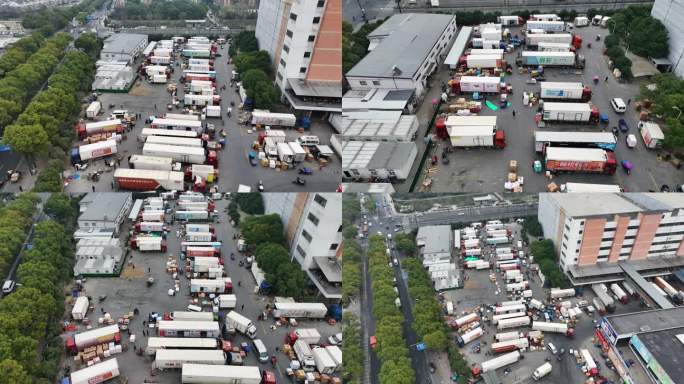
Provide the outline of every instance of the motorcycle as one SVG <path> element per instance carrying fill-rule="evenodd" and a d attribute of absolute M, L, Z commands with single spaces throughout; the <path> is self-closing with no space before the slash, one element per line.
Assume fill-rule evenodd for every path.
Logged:
<path fill-rule="evenodd" d="M 626 160 L 622 160 L 621 163 L 621 165 L 624 171 L 629 175 L 634 167 L 634 166 L 631 162 Z"/>
<path fill-rule="evenodd" d="M 298 173 L 304 175 L 310 175 L 314 172 L 313 171 L 311 168 L 305 167 L 298 170 Z"/>
<path fill-rule="evenodd" d="M 296 179 L 291 182 L 294 184 L 300 185 L 302 186 L 306 185 L 306 183 L 305 179 L 298 177 Z"/>
<path fill-rule="evenodd" d="M 257 189 L 258 189 L 259 192 L 264 192 L 265 189 L 262 181 L 260 180 L 259 180 Z"/>
<path fill-rule="evenodd" d="M 231 260 L 235 260 L 235 256 L 234 253 L 231 253 L 230 258 Z"/>

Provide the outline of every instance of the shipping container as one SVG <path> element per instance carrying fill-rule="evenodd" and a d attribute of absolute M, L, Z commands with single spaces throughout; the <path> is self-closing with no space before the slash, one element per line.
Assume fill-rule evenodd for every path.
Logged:
<path fill-rule="evenodd" d="M 160 189 L 169 191 L 174 190 L 184 190 L 184 176 L 182 172 L 154 170 L 140 169 L 131 169 L 117 168 L 114 173 L 114 178 L 116 185 L 119 189 L 142 191 L 150 191 Z"/>
<path fill-rule="evenodd" d="M 234 309 L 237 305 L 237 299 L 236 295 L 232 294 L 219 294 L 214 300 L 214 304 L 218 306 L 219 309 Z"/>

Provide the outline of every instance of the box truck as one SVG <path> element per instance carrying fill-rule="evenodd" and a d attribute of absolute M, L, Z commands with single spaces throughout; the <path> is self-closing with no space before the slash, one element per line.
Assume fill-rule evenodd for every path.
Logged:
<path fill-rule="evenodd" d="M 544 332 L 561 333 L 568 337 L 574 337 L 574 329 L 569 327 L 568 324 L 562 323 L 544 322 L 536 321 L 532 321 L 532 329 Z"/>
<path fill-rule="evenodd" d="M 112 119 L 110 120 L 106 120 L 89 123 L 80 122 L 76 125 L 75 129 L 79 138 L 79 139 L 83 140 L 89 136 L 102 133 L 123 133 L 124 129 L 122 121 L 119 119 Z"/>
<path fill-rule="evenodd" d="M 143 147 L 143 154 L 148 156 L 169 157 L 176 161 L 189 164 L 207 164 L 216 165 L 217 161 L 217 152 L 212 150 L 208 151 L 201 147 L 187 147 L 174 145 L 147 143 L 145 143 Z"/>
<path fill-rule="evenodd" d="M 331 374 L 335 372 L 337 365 L 325 348 L 317 347 L 313 347 L 312 352 L 313 356 L 318 372 L 322 374 Z"/>
<path fill-rule="evenodd" d="M 307 153 L 303 148 L 298 142 L 294 141 L 295 142 L 289 142 L 287 143 L 293 155 L 292 158 L 294 163 L 297 163 L 302 162 L 306 159 L 306 155 Z"/>
<path fill-rule="evenodd" d="M 617 283 L 614 283 L 610 285 L 611 290 L 615 295 L 621 303 L 625 304 L 629 301 L 629 297 L 626 293 Z"/>
<path fill-rule="evenodd" d="M 481 372 L 485 373 L 490 371 L 494 371 L 498 369 L 514 363 L 520 360 L 521 356 L 520 351 L 514 351 L 486 361 L 481 364 Z M 477 367 L 473 369 L 479 373 Z M 473 376 L 478 376 L 477 374 Z"/>
<path fill-rule="evenodd" d="M 216 279 L 190 279 L 190 292 L 195 294 L 204 293 L 212 293 L 217 294 L 232 293 L 232 280 L 228 277 Z"/>
<path fill-rule="evenodd" d="M 485 68 L 501 68 L 503 65 L 502 55 L 492 54 L 479 54 L 477 55 L 468 55 L 460 59 L 460 63 L 465 65 L 468 68 L 476 68 L 480 69 Z"/>
<path fill-rule="evenodd" d="M 86 317 L 89 305 L 89 301 L 87 296 L 79 296 L 76 300 L 72 309 L 71 313 L 73 320 L 82 320 Z"/>
<path fill-rule="evenodd" d="M 321 336 L 318 330 L 314 328 L 300 328 L 288 333 L 286 342 L 291 345 L 298 340 L 302 340 L 309 344 L 320 344 Z"/>
<path fill-rule="evenodd" d="M 150 170 L 169 171 L 180 171 L 180 163 L 174 162 L 172 158 L 168 157 L 160 157 L 140 155 L 131 155 L 128 162 L 132 169 Z"/>
<path fill-rule="evenodd" d="M 220 105 L 209 105 L 205 107 L 204 111 L 204 115 L 208 118 L 220 118 L 221 116 L 221 109 Z"/>
<path fill-rule="evenodd" d="M 108 140 L 90 144 L 82 145 L 76 148 L 73 148 L 71 154 L 71 163 L 76 164 L 85 161 L 105 157 L 117 153 L 117 144 L 116 140 Z"/>
<path fill-rule="evenodd" d="M 184 101 L 185 105 L 200 106 L 215 105 L 219 105 L 221 99 L 220 95 L 206 95 L 188 94 L 184 94 Z"/>
<path fill-rule="evenodd" d="M 121 336 L 119 328 L 117 324 L 107 326 L 79 333 L 73 336 L 69 336 L 65 342 L 65 347 L 74 355 L 86 348 L 95 345 L 113 342 L 117 344 L 121 343 Z"/>
<path fill-rule="evenodd" d="M 114 173 L 114 178 L 115 184 L 118 189 L 141 191 L 150 191 L 158 189 L 168 190 L 184 190 L 184 177 L 182 172 L 154 170 L 140 169 L 131 169 L 117 168 Z"/>
<path fill-rule="evenodd" d="M 221 350 L 193 349 L 161 349 L 156 352 L 154 361 L 152 365 L 153 367 L 161 370 L 179 368 L 186 364 L 224 365 L 226 362 L 225 352 Z"/>
<path fill-rule="evenodd" d="M 165 320 L 159 320 L 157 328 L 158 335 L 162 337 L 200 337 L 217 338 L 221 336 L 221 333 L 219 323 L 215 321 L 193 321 L 175 320 L 171 321 Z"/>
<path fill-rule="evenodd" d="M 459 346 L 459 347 L 463 347 L 470 342 L 482 336 L 483 335 L 483 331 L 481 327 L 477 327 L 467 332 L 462 335 L 458 335 L 456 336 L 456 340 Z"/>
<path fill-rule="evenodd" d="M 71 373 L 70 378 L 71 379 L 70 384 L 96 384 L 104 382 L 117 377 L 120 375 L 117 358 L 113 358 L 93 365 Z"/>
<path fill-rule="evenodd" d="M 131 238 L 130 243 L 131 249 L 142 251 L 167 252 L 167 244 L 165 240 L 161 237 L 157 236 L 136 236 Z"/>
<path fill-rule="evenodd" d="M 615 311 L 615 303 L 613 298 L 608 294 L 607 289 L 604 284 L 595 284 L 590 286 L 596 295 L 598 300 L 602 303 L 606 310 L 611 313 Z"/>
<path fill-rule="evenodd" d="M 584 68 L 585 60 L 582 55 L 577 55 L 573 52 L 524 51 L 516 59 L 516 64 L 519 66 L 531 66 L 536 67 L 540 66 L 559 67 L 572 67 L 580 69 Z"/>
<path fill-rule="evenodd" d="M 333 345 L 331 346 L 326 346 L 325 349 L 329 354 L 332 359 L 335 363 L 336 364 L 335 371 L 337 371 L 341 370 L 343 366 L 343 362 L 342 360 L 343 356 L 342 351 L 338 346 Z"/>
<path fill-rule="evenodd" d="M 617 164 L 614 153 L 597 148 L 580 148 L 558 147 L 548 147 L 546 151 L 545 163 L 546 169 L 552 172 L 565 172 L 588 173 L 613 174 L 616 172 Z"/>
<path fill-rule="evenodd" d="M 305 371 L 314 371 L 316 367 L 316 362 L 314 359 L 313 353 L 309 345 L 305 341 L 301 340 L 296 340 L 293 346 L 295 353 L 302 366 Z"/>
<path fill-rule="evenodd" d="M 499 320 L 497 325 L 497 329 L 500 330 L 519 327 L 526 326 L 530 324 L 530 318 L 527 316 L 523 316 L 519 317 L 511 318 Z"/>
<path fill-rule="evenodd" d="M 597 107 L 589 103 L 571 103 L 545 102 L 543 106 L 543 120 L 548 121 L 584 123 L 598 122 L 599 116 L 599 111 Z"/>
<path fill-rule="evenodd" d="M 273 126 L 294 127 L 296 124 L 296 116 L 293 114 L 276 113 L 272 113 L 268 111 L 262 110 L 256 110 L 252 112 L 252 116 L 251 121 L 252 125 Z"/>
<path fill-rule="evenodd" d="M 640 132 L 642 138 L 647 148 L 652 149 L 658 149 L 661 147 L 664 140 L 664 135 L 658 124 L 651 122 L 639 122 L 638 125 Z"/>
<path fill-rule="evenodd" d="M 453 92 L 457 94 L 474 92 L 489 93 L 499 93 L 501 89 L 501 85 L 502 81 L 500 77 L 474 76 L 459 76 L 461 77 L 456 77 L 449 82 Z"/>
<path fill-rule="evenodd" d="M 327 314 L 328 310 L 324 303 L 306 303 L 284 302 L 275 302 L 273 313 L 274 318 L 284 317 L 287 318 L 300 318 L 323 319 Z"/>
<path fill-rule="evenodd" d="M 561 21 L 532 20 L 528 20 L 526 24 L 526 30 L 543 30 L 546 32 L 561 32 L 565 31 L 565 22 Z"/>
<path fill-rule="evenodd" d="M 236 295 L 232 294 L 222 294 L 217 296 L 214 300 L 214 304 L 220 309 L 233 309 L 236 307 L 237 303 L 237 299 Z"/>
<path fill-rule="evenodd" d="M 143 221 L 141 222 L 137 222 L 134 227 L 136 232 L 164 232 L 165 228 L 164 223 L 160 222 L 147 222 Z"/>
<path fill-rule="evenodd" d="M 255 366 L 247 366 L 225 365 L 221 366 L 215 365 L 193 364 L 183 364 L 181 379 L 183 384 L 223 384 L 227 383 L 234 384 L 275 384 L 275 378 L 271 378 L 267 381 L 262 379 L 259 367 Z"/>
<path fill-rule="evenodd" d="M 235 311 L 230 311 L 225 318 L 225 323 L 228 328 L 232 328 L 245 335 L 252 339 L 256 338 L 256 333 L 257 329 L 249 319 Z"/>
<path fill-rule="evenodd" d="M 588 102 L 591 98 L 592 94 L 591 88 L 579 82 L 542 82 L 540 88 L 541 87 L 540 98 L 546 100 L 580 101 L 584 103 Z M 577 106 L 583 110 L 587 108 Z"/>
<path fill-rule="evenodd" d="M 98 101 L 94 101 L 89 104 L 89 105 L 86 110 L 86 117 L 91 120 L 95 120 L 99 114 L 101 110 L 101 103 Z"/>
<path fill-rule="evenodd" d="M 552 366 L 550 362 L 545 362 L 544 364 L 535 369 L 532 376 L 535 381 L 539 380 L 544 377 L 548 375 L 552 370 Z"/>
<path fill-rule="evenodd" d="M 516 339 L 498 342 L 492 343 L 491 347 L 492 353 L 504 353 L 509 352 L 520 349 L 525 349 L 529 347 L 529 342 L 527 338 L 520 338 Z"/>

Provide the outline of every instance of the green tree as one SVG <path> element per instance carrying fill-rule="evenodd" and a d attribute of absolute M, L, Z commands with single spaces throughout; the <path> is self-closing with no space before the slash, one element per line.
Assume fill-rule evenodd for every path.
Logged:
<path fill-rule="evenodd" d="M 49 143 L 49 139 L 45 131 L 40 125 L 35 124 L 33 125 L 11 125 L 6 128 L 3 140 L 6 144 L 10 145 L 14 151 L 25 155 L 34 153 L 43 154 L 47 152 Z"/>
<path fill-rule="evenodd" d="M 523 224 L 522 226 L 523 232 L 531 236 L 535 237 L 539 237 L 543 236 L 543 229 L 536 216 L 529 216 L 524 218 Z"/>
<path fill-rule="evenodd" d="M 280 95 L 279 89 L 269 82 L 261 82 L 256 84 L 254 91 L 254 103 L 256 108 L 263 109 L 271 109 L 274 105 L 278 103 Z"/>
<path fill-rule="evenodd" d="M 100 49 L 102 48 L 102 43 L 98 39 L 96 34 L 92 33 L 84 33 L 77 38 L 74 43 L 75 47 L 84 50 L 91 58 L 95 59 L 98 57 Z"/>
<path fill-rule="evenodd" d="M 258 245 L 264 243 L 272 243 L 283 244 L 285 240 L 283 232 L 284 228 L 280 216 L 276 214 L 272 214 L 270 215 L 247 217 L 241 224 L 242 233 L 248 246 L 256 247 Z"/>
<path fill-rule="evenodd" d="M 75 221 L 78 211 L 70 197 L 64 193 L 52 193 L 45 205 L 44 210 L 45 212 L 61 224 L 67 226 Z"/>
<path fill-rule="evenodd" d="M 262 70 L 265 74 L 270 74 L 272 69 L 271 65 L 271 60 L 268 52 L 264 51 L 258 51 L 254 52 L 244 52 L 237 55 L 234 59 L 234 63 L 236 68 L 239 73 L 243 73 L 250 69 L 258 69 Z"/>
<path fill-rule="evenodd" d="M 270 81 L 267 75 L 264 71 L 257 69 L 249 69 L 240 76 L 241 83 L 246 90 L 253 92 L 256 86 L 258 84 L 262 82 L 269 83 Z M 254 97 L 253 93 L 249 97 Z"/>
<path fill-rule="evenodd" d="M 235 200 L 242 211 L 246 213 L 256 215 L 260 215 L 264 213 L 264 207 L 262 195 L 259 193 L 240 193 L 235 195 Z"/>
<path fill-rule="evenodd" d="M 399 234 L 395 236 L 395 248 L 399 251 L 406 255 L 410 256 L 414 255 L 417 249 L 417 245 L 412 235 L 403 233 L 399 233 Z"/>
<path fill-rule="evenodd" d="M 0 384 L 31 384 L 32 382 L 30 375 L 27 373 L 17 361 L 9 359 L 4 360 L 0 361 L 0 372 L 2 372 L 2 375 L 0 375 Z"/>
<path fill-rule="evenodd" d="M 61 174 L 63 170 L 63 163 L 59 160 L 51 160 L 48 164 L 39 174 L 33 189 L 34 192 L 61 192 L 63 187 Z"/>

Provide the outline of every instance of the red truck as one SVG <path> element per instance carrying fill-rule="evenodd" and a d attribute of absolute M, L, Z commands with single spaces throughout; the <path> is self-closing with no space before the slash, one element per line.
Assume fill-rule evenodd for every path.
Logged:
<path fill-rule="evenodd" d="M 611 175 L 615 173 L 617 168 L 617 162 L 614 153 L 598 148 L 582 148 L 560 147 L 548 147 L 546 151 L 546 169 L 552 172 L 598 173 Z"/>

